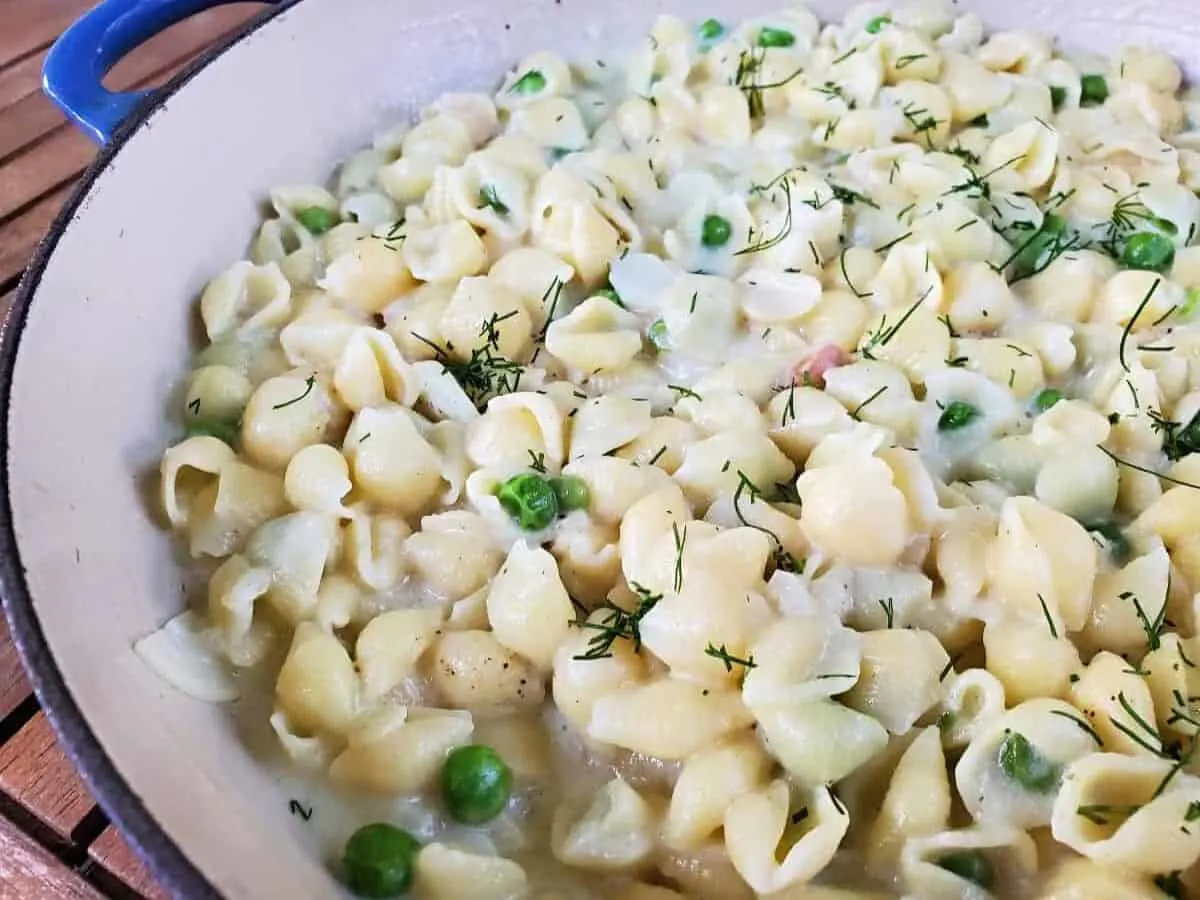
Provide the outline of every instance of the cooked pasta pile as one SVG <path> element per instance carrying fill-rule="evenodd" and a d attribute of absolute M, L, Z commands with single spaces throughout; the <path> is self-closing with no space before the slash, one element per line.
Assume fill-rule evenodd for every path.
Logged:
<path fill-rule="evenodd" d="M 141 655 L 180 688 L 210 701 L 231 701 L 263 671 L 275 685 L 273 728 L 283 753 L 301 769 L 388 812 L 349 837 L 339 874 L 363 895 L 444 898 L 867 898 L 1156 898 L 1200 891 L 1200 642 L 1195 599 L 1200 580 L 1200 198 L 1200 104 L 1181 91 L 1181 69 L 1156 49 L 1126 46 L 1112 59 L 1068 52 L 1034 32 L 983 33 L 978 17 L 933 4 L 869 5 L 824 28 L 800 5 L 740 25 L 661 18 L 623 65 L 538 53 L 519 63 L 493 95 L 451 94 L 348 160 L 329 186 L 280 187 L 249 256 L 212 280 L 199 304 L 208 339 L 186 386 L 187 437 L 162 458 L 165 513 L 194 557 L 213 562 L 206 604 L 138 644 Z"/>

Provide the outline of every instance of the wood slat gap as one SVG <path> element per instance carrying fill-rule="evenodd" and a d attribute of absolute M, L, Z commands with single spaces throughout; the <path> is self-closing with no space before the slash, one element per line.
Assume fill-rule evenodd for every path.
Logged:
<path fill-rule="evenodd" d="M 72 843 L 72 834 L 95 805 L 86 787 L 58 743 L 46 715 L 39 712 L 12 738 L 0 746 L 0 790 L 18 803 L 49 828 L 61 843 L 69 847 Z"/>
<path fill-rule="evenodd" d="M 37 699 L 32 693 L 28 693 L 23 698 L 0 722 L 0 747 L 14 737 L 39 713 L 40 709 Z"/>
<path fill-rule="evenodd" d="M 27 680 L 15 646 L 11 641 L 6 620 L 0 614 L 0 744 L 5 738 L 7 720 L 20 704 L 32 696 L 32 690 Z M 0 323 L 6 321 L 15 291 L 0 296 Z M 25 721 L 21 721 L 13 729 L 13 734 Z"/>
<path fill-rule="evenodd" d="M 0 814 L 0 897 L 24 900 L 104 900 L 103 896 L 70 867 L 24 833 L 10 820 Z"/>
<path fill-rule="evenodd" d="M 171 900 L 170 894 L 157 883 L 154 877 L 115 827 L 111 826 L 88 848 L 90 863 L 83 869 L 89 879 L 107 893 L 121 900 Z"/>

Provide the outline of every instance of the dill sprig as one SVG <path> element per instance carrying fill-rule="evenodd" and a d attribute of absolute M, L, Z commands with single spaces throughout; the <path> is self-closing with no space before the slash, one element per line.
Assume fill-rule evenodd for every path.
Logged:
<path fill-rule="evenodd" d="M 655 594 L 633 582 L 631 587 L 638 596 L 638 605 L 631 613 L 611 603 L 606 606 L 606 618 L 601 622 L 594 622 L 583 621 L 578 623 L 580 627 L 598 632 L 590 639 L 586 651 L 572 658 L 578 660 L 594 660 L 612 657 L 612 648 L 617 641 L 623 639 L 632 641 L 634 653 L 639 652 L 641 647 L 640 623 L 662 598 L 663 594 Z"/>
<path fill-rule="evenodd" d="M 500 339 L 499 324 L 518 314 L 515 310 L 504 315 L 494 314 L 481 325 L 480 336 L 486 340 L 481 346 L 473 348 L 468 359 L 464 361 L 452 358 L 446 349 L 429 339 L 415 332 L 410 332 L 414 338 L 428 346 L 434 351 L 436 359 L 457 382 L 478 409 L 484 409 L 491 397 L 518 391 L 524 370 L 520 364 L 504 357 L 498 353 Z"/>
<path fill-rule="evenodd" d="M 667 388 L 679 395 L 678 399 L 693 399 L 700 402 L 704 399 L 698 393 L 685 386 L 672 384 L 668 384 Z"/>
<path fill-rule="evenodd" d="M 891 630 L 895 625 L 895 614 L 894 599 L 889 597 L 884 600 L 878 600 L 876 601 L 884 612 L 886 619 L 886 627 Z"/>
<path fill-rule="evenodd" d="M 848 286 L 857 298 L 862 299 L 872 296 L 874 292 L 868 291 L 862 292 L 858 290 L 851 280 L 847 271 L 846 264 L 846 258 L 847 250 L 844 248 L 839 258 L 839 264 L 842 276 Z"/>
<path fill-rule="evenodd" d="M 796 385 L 794 381 L 790 385 L 788 392 L 788 396 L 781 415 L 780 427 L 786 427 L 789 421 L 795 421 L 796 417 L 795 404 L 795 393 Z"/>
<path fill-rule="evenodd" d="M 733 255 L 738 256 L 767 251 L 782 243 L 791 233 L 793 226 L 793 215 L 791 185 L 785 177 L 781 182 L 781 188 L 784 194 L 787 206 L 785 219 L 777 233 L 769 238 L 762 234 L 757 241 L 752 241 L 745 247 L 737 251 Z M 753 228 L 749 238 L 753 239 Z"/>
<path fill-rule="evenodd" d="M 1140 187 L 1132 192 L 1119 198 L 1115 203 L 1106 228 L 1106 237 L 1098 244 L 1110 255 L 1117 258 L 1120 254 L 1120 242 L 1131 232 L 1135 230 L 1144 222 L 1155 224 L 1159 221 L 1140 199 Z"/>
<path fill-rule="evenodd" d="M 889 388 L 886 384 L 874 392 L 862 402 L 856 406 L 854 410 L 850 411 L 850 417 L 861 422 L 860 414 L 866 407 L 884 393 Z"/>
<path fill-rule="evenodd" d="M 756 668 L 757 664 L 751 654 L 745 658 L 740 658 L 729 653 L 724 643 L 718 648 L 710 642 L 705 649 L 705 654 L 721 661 L 727 672 L 732 672 L 735 665 L 743 666 L 746 670 Z"/>
<path fill-rule="evenodd" d="M 315 384 L 316 375 L 310 375 L 305 382 L 305 389 L 301 394 L 294 398 L 289 400 L 272 406 L 272 410 L 280 410 L 291 406 L 300 402 L 309 396 Z M 197 412 L 199 407 L 197 402 Z"/>
<path fill-rule="evenodd" d="M 1058 632 L 1046 602 L 1042 594 L 1038 592 L 1037 596 L 1050 633 L 1051 637 L 1055 639 L 1059 637 Z"/>
<path fill-rule="evenodd" d="M 756 47 L 750 50 L 741 52 L 733 83 L 744 93 L 751 119 L 761 118 L 765 113 L 764 91 L 784 87 L 803 73 L 803 67 L 798 68 L 791 74 L 777 82 L 765 83 L 758 81 L 766 55 L 766 48 Z"/>
<path fill-rule="evenodd" d="M 922 304 L 932 291 L 932 284 L 912 305 L 895 325 L 888 326 L 886 312 L 882 317 L 878 329 L 867 337 L 866 341 L 859 350 L 863 357 L 872 360 L 876 358 L 871 352 L 878 347 L 887 345 Z"/>
<path fill-rule="evenodd" d="M 1160 412 L 1151 408 L 1148 412 L 1154 432 L 1162 435 L 1162 450 L 1169 460 L 1176 461 L 1200 450 L 1200 413 L 1197 413 L 1185 426 L 1180 422 L 1165 418 Z"/>
<path fill-rule="evenodd" d="M 1129 336 L 1137 320 L 1157 290 L 1163 279 L 1157 278 L 1141 301 L 1129 321 L 1123 329 L 1119 345 L 1119 362 L 1126 373 L 1130 373 L 1130 368 L 1125 359 L 1125 347 Z"/>
<path fill-rule="evenodd" d="M 1165 598 L 1161 609 L 1153 621 L 1149 619 L 1140 601 L 1134 593 L 1126 591 L 1119 595 L 1120 599 L 1130 601 L 1134 607 L 1135 613 L 1147 637 L 1148 651 L 1158 650 L 1161 645 L 1161 635 L 1165 622 L 1167 606 Z"/>
<path fill-rule="evenodd" d="M 742 497 L 748 497 L 751 505 L 762 496 L 762 492 L 742 469 L 735 470 L 739 480 L 732 502 L 735 515 L 741 524 L 766 535 L 771 538 L 774 544 L 773 560 L 777 570 L 788 572 L 803 573 L 806 560 L 797 560 L 784 546 L 779 536 L 769 528 L 750 522 L 741 507 Z"/>
<path fill-rule="evenodd" d="M 1101 445 L 1096 446 L 1117 464 L 1138 471 L 1157 477 L 1169 483 L 1200 490 L 1200 485 L 1173 477 L 1146 467 L 1128 461 L 1119 457 L 1111 451 Z"/>
<path fill-rule="evenodd" d="M 1098 747 L 1103 747 L 1103 742 L 1097 731 L 1083 718 L 1061 710 L 1051 710 L 1051 714 L 1059 716 L 1072 722 L 1092 738 Z"/>
<path fill-rule="evenodd" d="M 1114 716 L 1110 716 L 1110 721 L 1114 727 L 1136 744 L 1156 756 L 1164 758 L 1171 758 L 1164 750 L 1162 740 L 1157 729 L 1136 711 L 1123 692 L 1118 692 L 1117 699 L 1120 706 L 1131 719 L 1134 724 L 1131 726 L 1119 720 Z"/>
<path fill-rule="evenodd" d="M 548 309 L 544 325 L 534 338 L 534 345 L 544 345 L 548 329 L 554 320 L 554 316 L 565 284 L 556 275 L 541 298 L 541 307 Z"/>
<path fill-rule="evenodd" d="M 684 575 L 683 571 L 684 553 L 687 536 L 687 529 L 686 525 L 680 530 L 678 523 L 672 522 L 672 529 L 676 555 L 675 560 L 673 588 L 677 595 L 682 591 Z"/>
<path fill-rule="evenodd" d="M 962 192 L 967 199 L 991 200 L 992 188 L 987 179 L 1023 159 L 1025 155 L 1020 155 L 1013 158 L 981 175 L 974 168 L 972 163 L 960 154 L 954 154 L 964 158 L 964 167 L 968 173 L 967 179 L 960 183 L 952 186 L 944 193 L 948 195 Z"/>
<path fill-rule="evenodd" d="M 861 203 L 871 208 L 878 210 L 879 206 L 875 202 L 865 195 L 859 192 L 843 186 L 830 182 L 829 186 L 832 192 L 833 198 L 842 202 L 846 205 L 853 205 L 857 203 Z"/>

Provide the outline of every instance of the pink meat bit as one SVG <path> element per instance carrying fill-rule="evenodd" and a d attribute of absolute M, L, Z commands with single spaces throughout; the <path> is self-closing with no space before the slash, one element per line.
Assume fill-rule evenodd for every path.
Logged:
<path fill-rule="evenodd" d="M 795 366 L 792 372 L 792 383 L 796 385 L 823 388 L 825 384 L 825 375 L 828 370 L 845 365 L 851 360 L 849 354 L 838 345 L 828 344 L 820 347 Z"/>

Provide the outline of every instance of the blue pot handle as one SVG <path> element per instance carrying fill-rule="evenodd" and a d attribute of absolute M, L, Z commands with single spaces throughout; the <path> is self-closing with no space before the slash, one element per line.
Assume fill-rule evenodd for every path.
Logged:
<path fill-rule="evenodd" d="M 235 0 L 104 0 L 69 27 L 54 44 L 47 56 L 43 72 L 44 91 L 96 143 L 108 143 L 119 125 L 151 91 L 111 92 L 102 85 L 103 78 L 122 57 L 149 39 L 178 22 L 205 10 Z"/>

